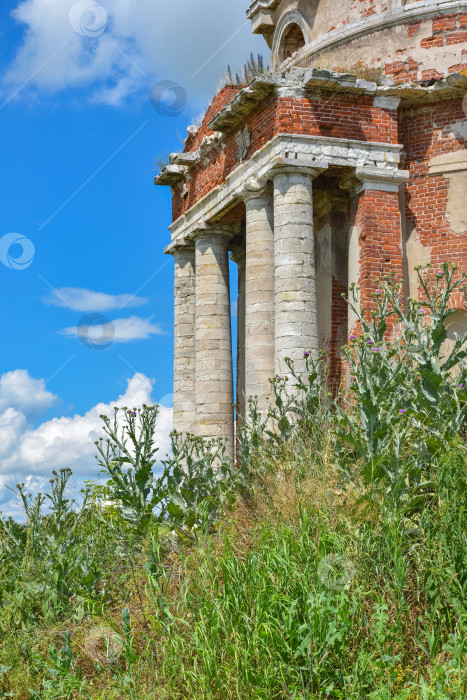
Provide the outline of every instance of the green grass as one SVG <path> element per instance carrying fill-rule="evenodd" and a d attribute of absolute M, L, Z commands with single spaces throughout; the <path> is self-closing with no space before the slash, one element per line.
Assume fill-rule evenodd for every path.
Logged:
<path fill-rule="evenodd" d="M 104 488 L 88 483 L 81 506 L 68 499 L 69 469 L 53 475 L 50 493 L 32 498 L 19 486 L 27 518 L 26 525 L 0 520 L 0 696 L 24 700 L 203 699 L 464 700 L 467 696 L 467 454 L 465 440 L 467 408 L 467 336 L 458 339 L 449 358 L 443 357 L 444 324 L 451 311 L 448 296 L 459 287 L 454 268 L 446 265 L 431 284 L 428 272 L 422 276 L 430 322 L 420 319 L 420 302 L 410 301 L 407 313 L 401 307 L 401 289 L 392 282 L 381 286 L 370 321 L 358 308 L 362 331 L 345 351 L 353 381 L 346 394 L 333 400 L 324 390 L 323 369 L 306 354 L 306 377 L 297 377 L 290 364 L 292 393 L 284 377 L 272 380 L 274 403 L 269 416 L 259 415 L 254 400 L 240 434 L 238 465 L 228 463 L 222 444 L 174 435 L 173 456 L 164 463 L 164 476 L 155 479 L 156 448 L 154 439 L 157 409 L 124 410 L 124 428 L 106 418 L 103 425 L 109 441 L 97 443 L 101 464 L 110 479 Z M 402 335 L 387 340 L 387 319 L 398 317 Z"/>
<path fill-rule="evenodd" d="M 121 560 L 107 576 L 123 586 L 114 590 L 111 601 L 91 609 L 81 600 L 72 601 L 67 621 L 3 632 L 1 663 L 12 668 L 4 675 L 6 687 L 18 698 L 236 698 L 457 699 L 467 697 L 467 650 L 464 588 L 465 576 L 465 502 L 458 488 L 465 474 L 465 456 L 461 447 L 438 462 L 436 470 L 439 498 L 421 535 L 415 536 L 399 513 L 388 510 L 383 497 L 339 476 L 323 439 L 321 454 L 314 445 L 289 446 L 253 484 L 253 489 L 216 525 L 216 531 L 176 544 L 170 532 L 160 532 L 155 546 L 146 540 L 129 552 L 134 561 Z M 89 641 L 94 631 L 95 649 L 105 652 L 106 639 L 95 634 L 99 624 L 115 630 L 121 640 L 108 664 L 91 659 Z M 71 632 L 70 653 L 61 653 L 67 628 Z M 131 623 L 122 621 L 122 609 L 129 607 Z"/>

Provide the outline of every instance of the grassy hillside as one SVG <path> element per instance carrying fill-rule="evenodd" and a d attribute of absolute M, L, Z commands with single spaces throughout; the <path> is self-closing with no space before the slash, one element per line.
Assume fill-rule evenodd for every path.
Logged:
<path fill-rule="evenodd" d="M 298 377 L 290 364 L 288 377 L 274 377 L 269 415 L 260 415 L 253 396 L 239 436 L 239 463 L 229 464 L 221 443 L 173 437 L 173 456 L 164 463 L 164 474 L 156 480 L 153 473 L 158 457 L 154 443 L 157 408 L 117 410 L 114 421 L 104 420 L 105 439 L 96 445 L 100 464 L 109 478 L 106 488 L 88 484 L 78 504 L 69 500 L 70 472 L 53 474 L 49 493 L 32 498 L 19 486 L 27 518 L 26 526 L 2 520 L 0 534 L 0 698 L 213 698 L 326 698 L 404 700 L 467 698 L 467 502 L 465 430 L 467 405 L 466 337 L 447 345 L 445 327 L 453 294 L 464 288 L 454 268 L 447 265 L 441 270 L 419 272 L 427 294 L 423 302 L 410 300 L 403 309 L 398 285 L 388 279 L 367 303 L 350 300 L 359 316 L 359 329 L 345 350 L 351 381 L 350 389 L 334 398 L 326 391 L 325 366 L 305 353 L 307 378 Z M 388 340 L 387 325 L 396 330 Z"/>

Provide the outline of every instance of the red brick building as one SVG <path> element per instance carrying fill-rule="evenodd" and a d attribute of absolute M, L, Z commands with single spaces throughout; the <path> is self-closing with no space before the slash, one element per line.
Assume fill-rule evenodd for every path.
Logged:
<path fill-rule="evenodd" d="M 334 379 L 339 380 L 340 351 L 354 322 L 341 295 L 353 281 L 369 294 L 378 278 L 392 270 L 404 280 L 406 295 L 418 295 L 414 265 L 452 260 L 467 271 L 467 3 L 456 0 L 340 0 L 254 0 L 248 12 L 254 32 L 263 34 L 272 50 L 272 72 L 258 75 L 243 88 L 227 84 L 214 98 L 199 129 L 190 127 L 183 153 L 171 155 L 171 162 L 156 179 L 157 184 L 170 185 L 173 193 L 172 241 L 167 251 L 175 256 L 175 342 L 174 427 L 206 436 L 225 435 L 233 446 L 233 393 L 228 268 L 229 252 L 237 263 L 239 273 L 237 400 L 241 411 L 245 396 L 256 394 L 263 408 L 269 391 L 268 377 L 285 372 L 284 357 L 292 357 L 300 368 L 305 350 L 325 349 Z M 452 322 L 465 326 L 461 311 Z"/>

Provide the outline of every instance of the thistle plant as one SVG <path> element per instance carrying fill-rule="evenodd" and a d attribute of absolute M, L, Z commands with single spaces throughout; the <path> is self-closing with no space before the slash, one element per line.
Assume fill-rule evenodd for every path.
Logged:
<path fill-rule="evenodd" d="M 406 493 L 408 483 L 415 489 L 426 487 L 431 458 L 441 449 L 446 449 L 465 427 L 467 416 L 467 372 L 465 362 L 467 354 L 467 334 L 455 338 L 451 351 L 446 356 L 444 343 L 447 337 L 446 321 L 456 310 L 450 307 L 453 294 L 461 292 L 465 300 L 464 275 L 457 275 L 455 265 L 446 264 L 433 273 L 431 266 L 417 270 L 423 298 L 419 300 L 409 298 L 404 305 L 401 285 L 393 277 L 385 279 L 373 294 L 370 311 L 354 285 L 350 291 L 349 305 L 355 314 L 360 331 L 351 336 L 349 346 L 344 349 L 352 379 L 346 405 L 338 406 L 340 426 L 337 432 L 338 446 L 347 445 L 364 463 L 363 474 L 369 483 L 388 477 L 395 494 Z"/>
<path fill-rule="evenodd" d="M 70 597 L 76 594 L 90 596 L 95 595 L 95 585 L 99 577 L 99 568 L 95 553 L 95 537 L 91 532 L 85 542 L 81 542 L 81 535 L 89 516 L 87 488 L 82 491 L 80 502 L 67 496 L 71 477 L 71 470 L 66 468 L 58 472 L 54 470 L 50 481 L 50 493 L 32 495 L 26 492 L 24 484 L 18 484 L 17 489 L 22 501 L 27 522 L 20 537 L 15 528 L 3 523 L 3 536 L 0 542 L 0 554 L 2 558 L 8 556 L 10 562 L 9 575 L 2 589 L 0 600 L 7 604 L 10 615 L 10 624 L 14 625 L 39 618 L 48 620 L 67 611 L 70 606 Z M 39 577 L 40 584 L 31 584 L 31 572 Z M 49 511 L 43 512 L 43 506 L 48 501 Z"/>
<path fill-rule="evenodd" d="M 6 690 L 4 682 L 5 681 L 4 677 L 10 669 L 10 668 L 0 664 L 0 698 L 10 698 L 14 697 L 14 693 Z"/>
<path fill-rule="evenodd" d="M 467 539 L 466 432 L 466 334 L 446 344 L 447 328 L 454 307 L 465 309 L 465 284 L 453 265 L 418 270 L 422 297 L 404 300 L 400 283 L 386 277 L 367 301 L 352 287 L 349 302 L 358 322 L 345 351 L 351 382 L 335 400 L 327 393 L 324 361 L 305 350 L 299 370 L 287 359 L 286 375 L 272 379 L 270 406 L 261 412 L 256 396 L 249 397 L 237 434 L 237 464 L 230 459 L 224 441 L 172 434 L 172 454 L 159 463 L 155 433 L 158 408 L 122 409 L 103 421 L 107 439 L 98 442 L 98 460 L 109 479 L 105 485 L 87 484 L 80 498 L 71 498 L 71 472 L 67 468 L 53 473 L 47 491 L 32 497 L 22 483 L 18 488 L 26 523 L 0 519 L 0 697 L 59 698 L 167 697 L 318 697 L 384 700 L 465 700 L 467 684 Z M 78 640 L 89 637 L 89 615 L 115 620 L 115 610 L 122 610 L 118 649 L 112 669 L 78 661 Z M 73 628 L 74 644 L 66 631 L 63 644 L 54 645 L 66 626 Z"/>
<path fill-rule="evenodd" d="M 463 297 L 465 310 L 465 284 L 466 274 L 457 275 L 457 267 L 446 263 L 436 270 L 430 265 L 416 268 L 420 284 L 424 295 L 421 301 L 409 298 L 406 310 L 402 307 L 400 295 L 394 295 L 394 285 L 388 285 L 387 290 L 394 314 L 399 323 L 402 333 L 401 343 L 407 365 L 410 369 L 409 395 L 406 407 L 419 430 L 429 427 L 426 436 L 427 448 L 432 452 L 441 446 L 446 447 L 465 427 L 467 416 L 467 367 L 465 361 L 467 357 L 467 331 L 462 337 L 456 336 L 449 354 L 444 350 L 447 337 L 446 322 L 456 311 L 451 302 L 455 293 Z"/>
<path fill-rule="evenodd" d="M 133 524 L 137 530 L 142 530 L 151 518 L 155 508 L 160 505 L 164 495 L 162 484 L 164 476 L 155 480 L 154 470 L 158 449 L 155 443 L 155 431 L 158 412 L 158 406 L 143 406 L 142 409 L 115 408 L 113 420 L 102 414 L 103 428 L 108 437 L 106 441 L 102 438 L 95 443 L 99 454 L 96 458 L 104 473 L 110 477 L 109 486 L 112 498 L 119 507 L 124 518 Z M 120 414 L 123 420 L 118 422 Z"/>
<path fill-rule="evenodd" d="M 231 458 L 227 455 L 225 441 L 220 439 L 207 440 L 191 435 L 185 437 L 175 432 L 172 435 L 172 456 L 163 463 L 165 467 L 165 496 L 164 511 L 171 523 L 177 527 L 184 526 L 191 528 L 195 525 L 201 526 L 208 531 L 220 515 L 224 507 L 238 488 L 240 475 L 233 465 Z"/>
<path fill-rule="evenodd" d="M 222 507 L 237 486 L 237 479 L 231 458 L 227 456 L 225 440 L 207 440 L 191 435 L 183 436 L 174 431 L 171 435 L 171 454 L 159 462 L 161 474 L 156 479 L 157 451 L 155 431 L 158 412 L 158 407 L 144 406 L 140 409 L 122 409 L 123 415 L 119 422 L 119 409 L 115 409 L 113 421 L 103 415 L 104 429 L 109 438 L 97 441 L 98 462 L 109 478 L 106 490 L 123 517 L 134 527 L 137 533 L 143 533 L 151 523 L 169 521 L 174 527 L 191 529 L 196 524 L 209 529 L 214 521 L 219 517 Z"/>

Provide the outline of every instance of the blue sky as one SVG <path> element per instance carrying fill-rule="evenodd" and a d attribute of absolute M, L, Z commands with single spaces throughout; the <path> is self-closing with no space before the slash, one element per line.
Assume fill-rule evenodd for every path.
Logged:
<path fill-rule="evenodd" d="M 171 217 L 170 190 L 153 186 L 156 154 L 181 150 L 186 129 L 212 96 L 227 65 L 240 66 L 252 51 L 267 54 L 263 39 L 252 36 L 245 18 L 246 1 L 193 0 L 104 0 L 99 4 L 90 0 L 8 0 L 0 6 L 1 59 L 0 114 L 2 137 L 2 165 L 0 169 L 0 292 L 3 304 L 0 337 L 0 511 L 17 515 L 17 499 L 6 487 L 25 480 L 33 490 L 44 487 L 52 468 L 71 466 L 79 479 L 96 477 L 93 441 L 100 431 L 99 415 L 116 404 L 162 401 L 159 435 L 162 453 L 167 449 L 170 428 L 173 357 L 173 260 L 163 254 Z M 148 98 L 155 85 L 170 80 L 180 86 L 174 116 L 166 114 L 174 93 L 166 92 L 158 113 Z M 97 331 L 107 333 L 105 347 L 95 347 L 94 335 Z M 98 314 L 101 326 L 89 327 L 88 314 Z"/>

